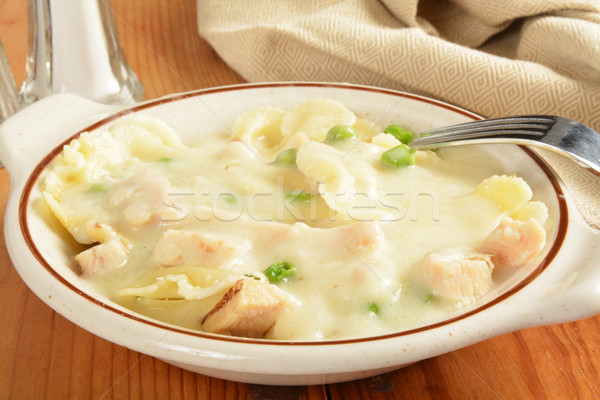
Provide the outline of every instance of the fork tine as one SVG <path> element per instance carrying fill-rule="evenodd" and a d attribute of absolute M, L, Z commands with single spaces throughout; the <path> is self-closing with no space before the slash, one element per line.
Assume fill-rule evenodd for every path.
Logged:
<path fill-rule="evenodd" d="M 440 134 L 450 132 L 477 131 L 487 131 L 491 128 L 498 129 L 506 129 L 541 130 L 546 131 L 557 121 L 551 117 L 537 117 L 515 117 L 491 119 L 481 120 L 445 127 L 429 130 L 421 133 L 426 135 L 435 134 Z"/>
<path fill-rule="evenodd" d="M 410 147 L 419 146 L 424 146 L 452 140 L 461 140 L 482 138 L 494 134 L 500 134 L 505 137 L 510 136 L 515 136 L 531 138 L 538 137 L 543 137 L 552 127 L 556 120 L 553 116 L 524 116 L 522 117 L 514 117 L 482 120 L 445 127 L 422 132 L 419 137 L 410 143 Z"/>
<path fill-rule="evenodd" d="M 447 128 L 429 131 L 421 133 L 421 135 L 428 135 L 424 137 L 431 135 L 436 135 L 436 136 L 450 133 L 455 135 L 473 133 L 484 133 L 488 134 L 493 132 L 502 133 L 508 133 L 512 132 L 519 133 L 525 133 L 529 134 L 534 133 L 544 134 L 551 127 L 547 125 L 537 124 L 506 124 L 480 125 L 475 123 L 472 125 L 467 125 L 463 127 L 455 126 L 452 128 Z"/>

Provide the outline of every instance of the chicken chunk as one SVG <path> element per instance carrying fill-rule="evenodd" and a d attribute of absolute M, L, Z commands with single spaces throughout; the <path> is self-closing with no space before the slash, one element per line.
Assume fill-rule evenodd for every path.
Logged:
<path fill-rule="evenodd" d="M 378 221 L 365 221 L 331 228 L 314 228 L 302 223 L 297 223 L 292 225 L 280 224 L 265 224 L 265 229 L 258 232 L 260 240 L 281 247 L 296 248 L 299 242 L 308 248 L 326 248 L 328 256 L 334 259 L 347 256 L 349 251 L 361 257 L 371 256 L 377 253 L 384 243 L 384 234 Z"/>
<path fill-rule="evenodd" d="M 371 255 L 377 252 L 383 240 L 383 233 L 379 224 L 374 221 L 367 221 L 365 222 L 360 222 L 331 229 L 329 234 L 333 236 L 338 242 L 337 245 L 342 245 L 347 247 L 360 254 L 369 254 Z"/>
<path fill-rule="evenodd" d="M 532 218 L 525 222 L 520 221 L 509 218 L 503 218 L 499 224 L 486 239 L 482 245 L 482 251 L 492 253 L 495 258 L 495 264 L 499 267 L 517 268 L 526 264 L 533 260 L 541 251 L 545 247 L 546 234 L 545 230 L 537 220 Z"/>
<path fill-rule="evenodd" d="M 206 207 L 197 207 L 194 212 L 200 220 L 208 222 L 222 230 L 227 229 L 234 232 L 250 232 L 247 236 L 248 240 L 254 243 L 267 243 L 269 247 L 297 249 L 300 242 L 307 248 L 328 248 L 328 256 L 336 259 L 347 256 L 350 251 L 361 257 L 372 256 L 385 246 L 385 237 L 381 224 L 377 221 L 361 221 L 329 228 L 315 228 L 301 222 L 293 224 L 287 224 L 269 221 L 259 221 L 243 216 L 219 210 L 219 219 L 215 214 L 214 210 Z"/>
<path fill-rule="evenodd" d="M 75 257 L 81 267 L 83 275 L 90 276 L 101 276 L 113 271 L 124 265 L 127 260 L 127 252 L 126 250 L 119 240 L 115 239 L 94 246 L 80 253 Z"/>
<path fill-rule="evenodd" d="M 208 332 L 236 336 L 258 338 L 263 337 L 275 322 L 277 317 L 282 309 L 286 299 L 284 293 L 274 285 L 249 279 L 240 279 L 234 285 L 223 297 L 213 309 L 202 319 L 202 329 Z"/>
<path fill-rule="evenodd" d="M 428 254 L 416 268 L 414 272 L 414 278 L 417 283 L 431 292 L 434 296 L 438 296 L 447 300 L 465 305 L 487 292 L 491 284 L 494 265 L 492 264 L 490 255 L 480 253 L 469 247 L 449 247 Z"/>
<path fill-rule="evenodd" d="M 130 178 L 120 182 L 119 187 L 111 197 L 110 201 L 112 206 L 122 207 L 122 217 L 133 227 L 140 227 L 153 222 L 160 223 L 167 223 L 179 221 L 185 218 L 186 216 L 181 207 L 177 206 L 176 201 L 180 196 L 173 196 L 171 192 L 172 186 L 167 178 L 153 174 L 147 171 L 141 171 Z"/>
<path fill-rule="evenodd" d="M 115 231 L 112 226 L 93 219 L 87 221 L 85 225 L 86 233 L 93 242 L 103 243 L 111 240 L 118 239 L 123 240 L 119 236 Z"/>
<path fill-rule="evenodd" d="M 194 265 L 208 267 L 217 267 L 230 264 L 243 255 L 246 249 L 243 245 L 231 242 L 227 242 L 222 238 L 200 232 L 184 231 L 170 229 L 166 231 L 158 242 L 153 253 L 153 261 L 162 266 Z"/>

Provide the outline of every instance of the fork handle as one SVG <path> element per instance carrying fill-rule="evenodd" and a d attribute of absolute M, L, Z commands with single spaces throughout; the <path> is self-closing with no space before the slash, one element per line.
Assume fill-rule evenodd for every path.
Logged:
<path fill-rule="evenodd" d="M 541 146 L 560 154 L 567 156 L 574 161 L 596 175 L 600 177 L 600 134 L 588 127 L 584 125 L 568 119 L 558 117 L 552 129 L 539 143 L 541 145 L 546 143 L 550 144 L 554 143 L 554 145 Z M 537 143 L 528 143 L 534 145 Z"/>

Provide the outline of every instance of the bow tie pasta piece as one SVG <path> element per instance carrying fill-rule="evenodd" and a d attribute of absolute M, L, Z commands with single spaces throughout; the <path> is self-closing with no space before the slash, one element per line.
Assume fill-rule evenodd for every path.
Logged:
<path fill-rule="evenodd" d="M 144 117 L 132 117 L 125 119 L 94 135 L 84 132 L 76 139 L 64 147 L 63 151 L 52 164 L 52 169 L 48 174 L 46 185 L 47 191 L 57 197 L 61 189 L 74 186 L 83 186 L 100 182 L 125 165 L 142 160 L 152 161 L 173 156 L 180 150 L 180 139 L 173 130 L 161 121 Z"/>
<path fill-rule="evenodd" d="M 549 217 L 549 213 L 546 204 L 540 201 L 529 201 L 522 205 L 513 213 L 510 216 L 512 219 L 524 222 L 528 221 L 529 219 L 533 219 L 537 220 L 541 225 L 545 224 Z"/>
<path fill-rule="evenodd" d="M 272 162 L 281 151 L 296 148 L 310 141 L 320 142 L 324 141 L 330 128 L 339 124 L 350 126 L 356 126 L 362 137 L 374 126 L 357 119 L 356 115 L 342 104 L 336 101 L 328 99 L 317 99 L 304 102 L 295 107 L 288 110 L 272 107 L 261 107 L 247 111 L 237 118 L 233 126 L 234 135 L 265 161 Z"/>
<path fill-rule="evenodd" d="M 298 134 L 303 134 L 313 141 L 320 142 L 324 141 L 330 128 L 339 124 L 350 126 L 354 125 L 357 119 L 354 113 L 347 108 L 342 104 L 336 101 L 328 99 L 318 99 L 305 102 L 289 110 L 283 115 L 281 125 L 281 132 L 283 137 L 289 137 Z"/>
<path fill-rule="evenodd" d="M 237 280 L 245 276 L 238 271 L 228 271 L 216 268 L 210 268 L 188 265 L 183 266 L 148 270 L 138 278 L 135 286 L 122 288 L 116 291 L 116 297 L 138 297 L 147 299 L 198 300 L 214 296 L 222 296 Z"/>
<path fill-rule="evenodd" d="M 533 192 L 525 180 L 519 177 L 503 175 L 499 176 L 495 175 L 484 180 L 475 188 L 474 193 L 487 198 L 496 203 L 500 211 L 511 217 L 522 221 L 526 221 L 530 218 L 536 219 L 540 224 L 544 224 L 548 217 L 548 211 L 546 205 L 539 201 L 532 201 Z"/>
<path fill-rule="evenodd" d="M 315 142 L 311 142 L 299 148 L 296 157 L 296 162 L 300 171 L 320 185 L 319 190 L 321 195 L 331 209 L 339 212 L 344 207 L 340 200 L 344 197 L 355 192 L 354 183 L 354 178 L 348 173 L 341 160 L 341 155 L 339 151 L 324 144 Z"/>
<path fill-rule="evenodd" d="M 65 146 L 62 153 L 51 163 L 50 168 L 46 173 L 44 197 L 51 210 L 66 229 L 81 243 L 88 244 L 93 242 L 85 228 L 89 220 L 112 223 L 111 211 L 106 208 L 110 183 L 122 174 L 123 170 L 134 168 L 144 160 L 151 161 L 173 156 L 180 150 L 180 140 L 172 129 L 159 120 L 143 117 L 127 118 L 94 135 L 85 132 Z"/>
<path fill-rule="evenodd" d="M 269 107 L 262 107 L 250 110 L 239 116 L 235 121 L 233 127 L 234 136 L 260 155 L 266 155 L 276 150 L 279 146 L 283 138 L 280 129 L 281 121 L 285 111 L 279 108 Z"/>
<path fill-rule="evenodd" d="M 397 209 L 390 208 L 381 198 L 386 192 L 381 190 L 379 184 L 379 175 L 375 165 L 381 151 L 381 147 L 368 143 L 359 142 L 354 150 L 349 152 L 342 151 L 323 143 L 309 142 L 299 148 L 296 157 L 296 162 L 299 170 L 317 185 L 319 193 L 335 215 L 343 220 L 369 220 L 392 219 Z"/>
<path fill-rule="evenodd" d="M 493 176 L 484 180 L 475 188 L 474 193 L 488 198 L 496 203 L 502 212 L 514 212 L 532 198 L 532 191 L 525 181 L 520 177 L 501 175 L 503 176 Z"/>

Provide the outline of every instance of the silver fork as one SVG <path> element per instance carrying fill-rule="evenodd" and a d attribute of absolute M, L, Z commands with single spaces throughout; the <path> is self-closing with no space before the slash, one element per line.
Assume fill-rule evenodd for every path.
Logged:
<path fill-rule="evenodd" d="M 440 144 L 447 145 L 453 145 L 483 143 L 509 143 L 535 146 L 547 149 L 567 157 L 599 176 L 600 176 L 600 134 L 588 127 L 578 122 L 557 116 L 541 115 L 519 116 L 482 120 L 421 132 L 419 137 L 408 144 L 413 148 L 433 148 Z"/>

